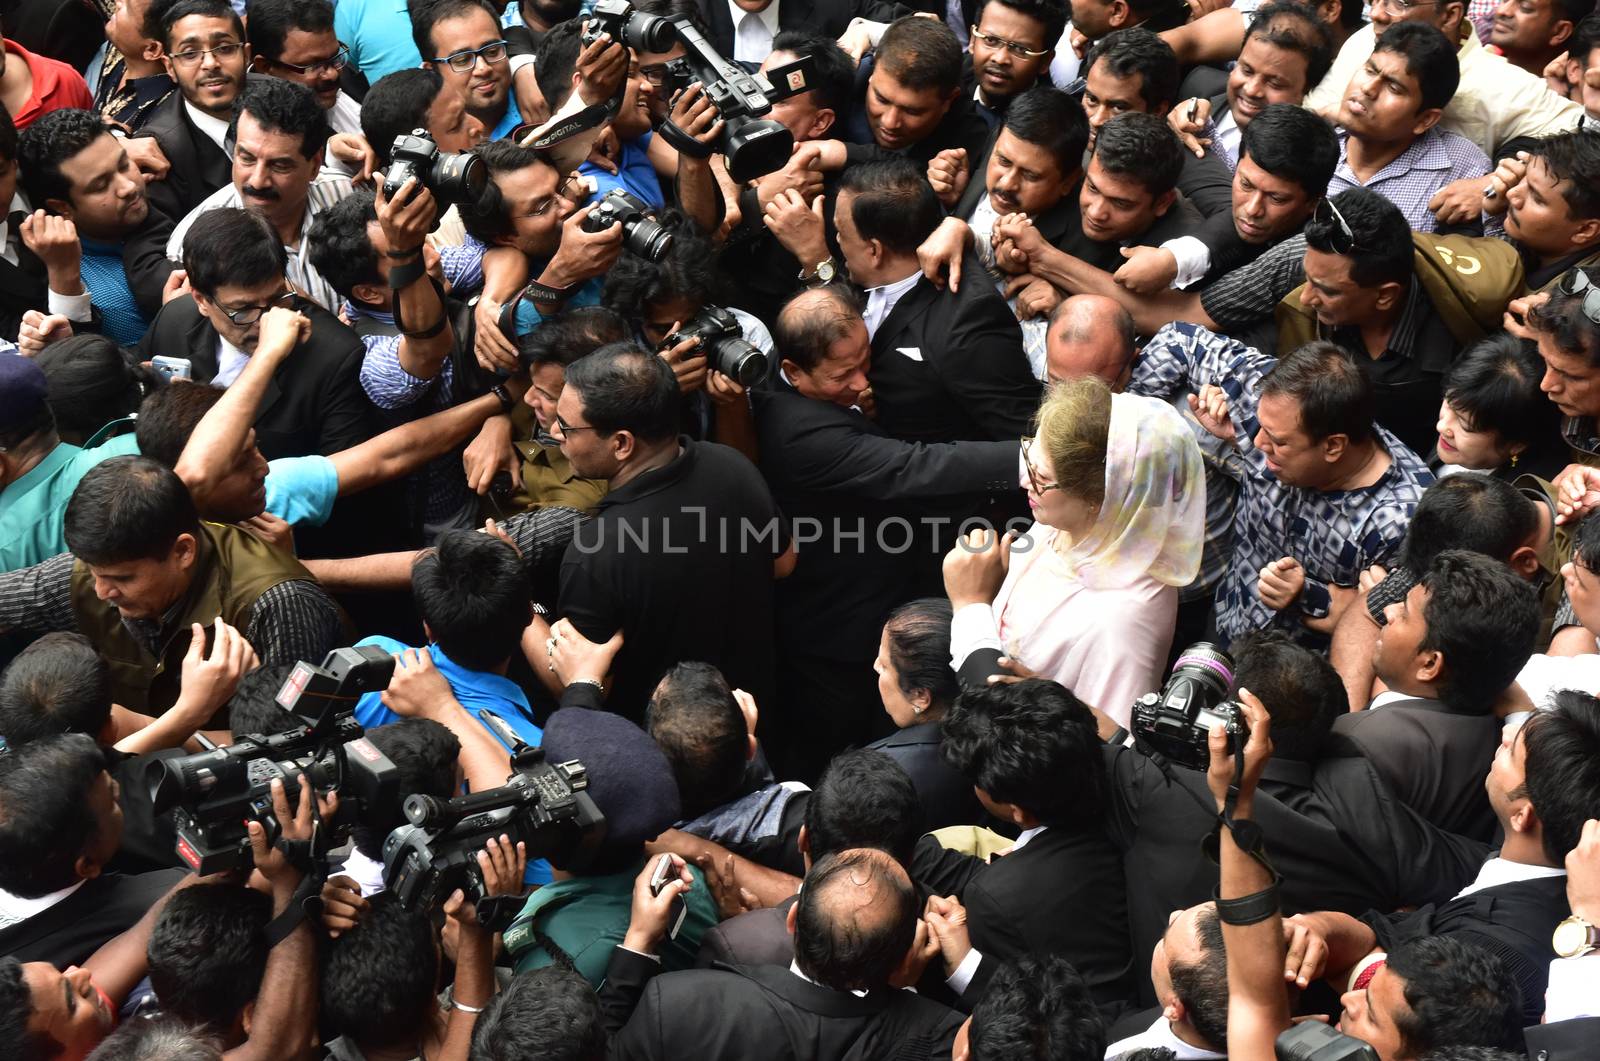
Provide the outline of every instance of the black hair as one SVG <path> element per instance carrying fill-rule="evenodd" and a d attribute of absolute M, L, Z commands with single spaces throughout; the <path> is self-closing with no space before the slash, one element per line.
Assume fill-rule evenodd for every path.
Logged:
<path fill-rule="evenodd" d="M 516 974 L 504 988 L 490 1000 L 473 1027 L 471 1061 L 522 1061 L 535 1057 L 543 1061 L 604 1061 L 608 1039 L 597 996 L 589 983 L 578 972 L 558 964 Z"/>
<path fill-rule="evenodd" d="M 848 167 L 840 178 L 838 194 L 850 193 L 854 196 L 850 211 L 861 240 L 880 240 L 888 250 L 901 254 L 914 254 L 917 248 L 942 222 L 941 205 L 921 169 L 907 157 L 887 160 L 866 162 Z M 931 20 L 918 18 L 914 21 L 932 24 Z"/>
<path fill-rule="evenodd" d="M 1592 136 L 1585 136 L 1593 130 L 1586 128 L 1555 134 L 1536 141 L 1528 149 L 1531 156 L 1542 159 L 1553 180 L 1566 183 L 1560 193 L 1566 205 L 1569 218 L 1576 220 L 1600 218 L 1600 146 Z"/>
<path fill-rule="evenodd" d="M 1509 686 L 1535 649 L 1540 629 L 1540 604 L 1537 590 L 1503 563 L 1465 550 L 1446 550 L 1437 556 L 1420 580 L 1429 597 L 1423 611 L 1427 630 L 1418 649 L 1442 653 L 1445 665 L 1438 684 L 1439 698 L 1455 710 L 1487 715 L 1497 697 Z"/>
<path fill-rule="evenodd" d="M 221 286 L 257 287 L 284 278 L 287 270 L 287 255 L 280 238 L 263 216 L 247 209 L 235 207 L 221 207 L 202 212 L 193 220 L 183 239 L 183 264 L 191 287 L 211 299 Z"/>
<path fill-rule="evenodd" d="M 1568 55 L 1570 59 L 1575 59 L 1585 63 L 1596 47 L 1600 47 L 1600 12 L 1583 17 L 1576 25 L 1569 40 Z"/>
<path fill-rule="evenodd" d="M 493 6 L 484 0 L 408 0 L 407 6 L 410 19 L 413 39 L 420 55 L 425 62 L 441 57 L 435 55 L 431 35 L 432 29 L 437 22 L 467 15 L 476 10 L 484 12 L 498 29 L 501 21 Z"/>
<path fill-rule="evenodd" d="M 1549 336 L 1558 350 L 1572 356 L 1581 356 L 1591 367 L 1600 363 L 1600 322 L 1592 320 L 1584 310 L 1584 303 L 1590 291 L 1573 294 L 1563 293 L 1558 287 L 1550 289 L 1549 299 L 1529 312 L 1527 319 L 1532 329 Z M 1600 279 L 1600 269 L 1589 269 L 1578 265 L 1566 275 L 1580 271 L 1593 282 Z"/>
<path fill-rule="evenodd" d="M 1496 1047 L 1459 1044 L 1431 1050 L 1419 1057 L 1416 1061 L 1527 1061 L 1527 1054 L 1520 1049 L 1504 1049 Z"/>
<path fill-rule="evenodd" d="M 1019 140 L 1044 148 L 1056 162 L 1063 176 L 1073 174 L 1082 167 L 1082 159 L 1088 143 L 1090 129 L 1080 100 L 1063 91 L 1047 85 L 1036 85 L 1014 98 L 1008 106 L 1003 121 L 1003 127 Z"/>
<path fill-rule="evenodd" d="M 1590 518 L 1586 517 L 1579 524 L 1574 534 L 1573 561 L 1588 570 L 1600 570 L 1600 518 Z"/>
<path fill-rule="evenodd" d="M 1316 340 L 1297 348 L 1281 359 L 1264 377 L 1261 386 L 1261 396 L 1282 395 L 1292 398 L 1298 406 L 1300 427 L 1314 443 L 1334 435 L 1342 434 L 1358 445 L 1374 436 L 1375 398 L 1372 382 L 1349 352 L 1331 342 Z"/>
<path fill-rule="evenodd" d="M 1239 152 L 1241 158 L 1248 156 L 1260 168 L 1271 175 L 1293 181 L 1303 189 L 1312 202 L 1323 198 L 1338 165 L 1340 148 L 1335 130 L 1325 118 L 1300 106 L 1277 102 L 1264 108 L 1242 129 Z"/>
<path fill-rule="evenodd" d="M 4 107 L 0 107 L 0 160 L 7 161 L 16 161 L 17 157 L 18 137 L 18 132 L 9 113 Z"/>
<path fill-rule="evenodd" d="M 492 246 L 498 240 L 512 235 L 514 230 L 505 201 L 494 179 L 497 174 L 519 171 L 531 166 L 548 164 L 532 148 L 524 148 L 509 140 L 483 142 L 472 150 L 485 162 L 490 177 L 478 199 L 474 202 L 458 204 L 458 211 L 467 232 L 480 242 Z"/>
<path fill-rule="evenodd" d="M 495 537 L 463 529 L 441 532 L 432 549 L 423 551 L 412 565 L 411 582 L 416 604 L 434 640 L 451 660 L 471 670 L 488 671 L 496 669 L 518 651 L 521 635 L 531 618 L 528 568 L 515 548 Z"/>
<path fill-rule="evenodd" d="M 320 944 L 320 1019 L 327 1030 L 350 1037 L 363 1051 L 415 1045 L 426 1028 L 435 1004 L 434 999 L 439 959 L 433 929 L 426 912 L 406 909 L 391 891 L 369 897 L 367 909 L 354 928 Z"/>
<path fill-rule="evenodd" d="M 1365 187 L 1347 189 L 1328 199 L 1349 226 L 1354 241 L 1347 237 L 1330 211 L 1326 217 L 1321 210 L 1307 222 L 1304 232 L 1308 247 L 1324 253 L 1341 255 L 1351 259 L 1351 280 L 1361 287 L 1372 288 L 1391 282 L 1402 284 L 1409 282 L 1414 273 L 1412 231 L 1401 210 L 1385 197 Z"/>
<path fill-rule="evenodd" d="M 937 720 L 952 706 L 960 692 L 960 685 L 950 664 L 950 626 L 953 608 L 947 598 L 922 598 L 903 605 L 890 614 L 884 625 L 890 661 L 896 670 L 900 691 L 908 696 L 920 690 L 928 691 L 930 720 Z"/>
<path fill-rule="evenodd" d="M 23 975 L 22 964 L 15 956 L 0 957 L 0 1042 L 12 1043 L 14 1061 L 47 1061 L 61 1052 L 61 1045 L 44 1032 L 30 1032 L 28 1028 L 34 1009 L 31 990 Z"/>
<path fill-rule="evenodd" d="M 23 899 L 39 898 L 78 882 L 76 862 L 96 835 L 100 825 L 89 803 L 89 792 L 106 769 L 105 756 L 92 737 L 84 734 L 72 733 L 43 737 L 6 751 L 0 758 L 0 888 Z"/>
<path fill-rule="evenodd" d="M 1201 952 L 1200 958 L 1191 964 L 1169 959 L 1168 970 L 1174 992 L 1183 1003 L 1185 1014 L 1189 1022 L 1211 1048 L 1222 1051 L 1227 1045 L 1229 994 L 1225 944 L 1215 904 L 1206 904 L 1196 915 L 1195 926 Z M 1274 724 L 1274 745 L 1277 730 Z"/>
<path fill-rule="evenodd" d="M 266 663 L 248 673 L 240 681 L 223 714 L 235 739 L 248 734 L 268 736 L 284 732 L 303 723 L 300 719 L 277 702 L 277 694 L 296 666 L 290 662 Z"/>
<path fill-rule="evenodd" d="M 270 948 L 264 931 L 271 918 L 271 898 L 242 884 L 221 883 L 183 889 L 172 894 L 154 925 L 148 946 L 149 978 L 163 1012 L 221 1034 L 230 1032 L 243 1009 L 257 996 Z"/>
<path fill-rule="evenodd" d="M 1185 159 L 1183 147 L 1165 120 L 1152 114 L 1129 112 L 1114 117 L 1102 126 L 1095 138 L 1092 154 L 1106 172 L 1131 178 L 1143 185 L 1152 197 L 1158 198 L 1175 190 Z"/>
<path fill-rule="evenodd" d="M 857 291 L 843 284 L 830 284 L 795 295 L 780 311 L 773 328 L 774 347 L 780 357 L 809 372 L 825 360 L 832 345 L 850 334 L 857 325 L 862 323 L 862 305 Z"/>
<path fill-rule="evenodd" d="M 1085 57 L 1083 71 L 1084 77 L 1098 62 L 1105 62 L 1108 73 L 1119 80 L 1134 76 L 1140 77 L 1140 95 L 1150 113 L 1176 104 L 1180 77 L 1180 66 L 1172 47 L 1157 34 L 1142 26 L 1114 30 L 1095 42 Z"/>
<path fill-rule="evenodd" d="M 395 802 L 390 806 L 372 805 L 364 807 L 362 821 L 352 830 L 356 847 L 371 860 L 381 863 L 384 842 L 394 829 L 406 823 L 403 812 L 404 799 L 418 793 L 440 799 L 450 798 L 456 791 L 456 766 L 460 753 L 460 741 L 447 727 L 431 719 L 402 718 L 396 721 L 367 730 L 367 739 L 394 764 L 399 774 Z"/>
<path fill-rule="evenodd" d="M 1183 0 L 1129 0 L 1128 5 L 1134 16 L 1134 21 L 1156 32 L 1161 32 L 1174 28 L 1187 22 L 1191 16 L 1191 11 Z"/>
<path fill-rule="evenodd" d="M 774 52 L 788 52 L 799 58 L 809 57 L 811 61 L 810 91 L 815 106 L 820 109 L 832 109 L 841 119 L 854 100 L 856 63 L 838 44 L 835 39 L 804 30 L 784 29 L 774 36 L 772 46 Z"/>
<path fill-rule="evenodd" d="M 172 32 L 176 24 L 183 19 L 192 16 L 220 19 L 231 22 L 233 31 L 243 43 L 246 37 L 243 21 L 227 0 L 178 0 L 161 13 L 159 40 L 168 55 L 172 52 Z"/>
<path fill-rule="evenodd" d="M 151 394 L 140 407 L 135 432 L 140 454 L 168 468 L 175 468 L 194 430 L 206 413 L 222 399 L 223 393 L 220 389 L 194 381 L 179 379 Z"/>
<path fill-rule="evenodd" d="M 1290 761 L 1317 762 L 1335 720 L 1348 711 L 1348 700 L 1340 676 L 1324 656 L 1299 645 L 1278 630 L 1253 631 L 1234 641 L 1229 650 L 1235 661 L 1233 689 L 1247 688 L 1259 698 L 1270 714 L 1275 757 Z"/>
<path fill-rule="evenodd" d="M 1391 24 L 1377 39 L 1374 51 L 1398 53 L 1405 57 L 1407 72 L 1417 80 L 1419 87 L 1419 110 L 1441 109 L 1448 104 L 1458 88 L 1460 77 L 1460 66 L 1456 46 L 1434 25 L 1415 21 L 1402 21 Z"/>
<path fill-rule="evenodd" d="M 223 1053 L 220 1043 L 210 1035 L 177 1019 L 158 1015 L 149 1017 L 136 1017 L 125 1022 L 100 1043 L 88 1056 L 87 1061 L 222 1061 Z"/>
<path fill-rule="evenodd" d="M 1289 0 L 1280 0 L 1258 8 L 1246 31 L 1244 42 L 1256 37 L 1276 47 L 1303 55 L 1307 68 L 1305 89 L 1308 93 L 1319 84 L 1329 71 L 1335 52 L 1331 32 L 1309 6 Z M 1291 28 L 1284 23 L 1295 23 Z"/>
<path fill-rule="evenodd" d="M 247 113 L 264 130 L 300 138 L 300 155 L 308 161 L 323 150 L 332 132 L 326 112 L 319 106 L 311 89 L 303 85 L 275 77 L 257 77 L 248 79 L 238 99 L 234 115 L 227 134 L 228 143 L 235 144 L 241 116 Z"/>
<path fill-rule="evenodd" d="M 101 137 L 109 135 L 111 128 L 99 112 L 65 107 L 45 113 L 23 130 L 17 140 L 14 154 L 18 169 L 18 180 L 30 203 L 36 208 L 46 208 L 48 200 L 71 201 L 72 180 L 62 172 L 62 165 L 74 158 Z"/>
<path fill-rule="evenodd" d="M 910 867 L 915 846 L 922 829 L 923 815 L 916 789 L 905 769 L 886 753 L 872 749 L 856 749 L 837 754 L 827 766 L 805 805 L 804 822 L 812 863 L 850 848 L 871 848 L 883 851 L 905 866 Z"/>
<path fill-rule="evenodd" d="M 627 321 L 619 313 L 601 306 L 587 306 L 568 309 L 531 332 L 520 334 L 516 340 L 522 362 L 530 367 L 546 364 L 558 364 L 564 367 L 608 344 L 625 341 L 631 337 Z"/>
<path fill-rule="evenodd" d="M 973 25 L 981 25 L 982 15 L 990 2 L 996 2 L 1009 9 L 1039 22 L 1043 28 L 1044 48 L 1053 50 L 1065 32 L 1069 17 L 1069 6 L 1062 0 L 980 0 L 974 12 Z"/>
<path fill-rule="evenodd" d="M 86 637 L 76 632 L 59 631 L 45 634 L 17 654 L 0 675 L 0 737 L 10 749 L 38 739 L 60 733 L 81 733 L 97 738 L 110 716 L 112 698 L 109 667 Z"/>
<path fill-rule="evenodd" d="M 884 32 L 875 51 L 877 67 L 912 91 L 936 89 L 942 97 L 957 91 L 960 82 L 962 63 L 962 49 L 955 35 L 942 21 L 908 15 L 895 20 Z"/>
<path fill-rule="evenodd" d="M 918 910 L 917 893 L 905 869 L 883 851 L 851 848 L 815 861 L 806 876 L 796 907 L 794 939 L 795 961 L 806 977 L 823 986 L 839 991 L 883 989 L 905 956 L 914 939 Z M 870 901 L 862 901 L 863 894 L 870 892 Z"/>
<path fill-rule="evenodd" d="M 1445 380 L 1444 399 L 1467 431 L 1495 433 L 1505 444 L 1522 443 L 1534 454 L 1559 445 L 1560 410 L 1539 389 L 1545 369 L 1535 345 L 1504 333 L 1496 333 L 1474 344 L 1456 358 Z"/>
<path fill-rule="evenodd" d="M 669 760 L 678 785 L 684 819 L 694 819 L 722 805 L 737 792 L 745 776 L 749 732 L 742 711 L 721 671 L 704 662 L 680 662 L 668 671 L 656 685 L 646 709 L 646 729 Z"/>
<path fill-rule="evenodd" d="M 120 456 L 103 461 L 90 470 L 79 483 L 67 505 L 64 520 L 65 542 L 72 553 L 89 566 L 168 557 L 180 534 L 199 535 L 198 516 L 187 488 L 171 469 L 143 456 Z"/>
<path fill-rule="evenodd" d="M 1108 785 L 1094 714 L 1072 692 L 1056 682 L 1044 679 L 1029 680 L 964 690 L 943 725 L 943 753 L 947 762 L 996 802 L 1012 804 L 1028 812 L 1045 825 L 1087 829 L 1099 821 Z"/>
<path fill-rule="evenodd" d="M 164 378 L 130 359 L 110 336 L 83 333 L 51 344 L 38 353 L 34 360 L 44 372 L 49 386 L 49 404 L 61 440 L 81 445 L 108 423 L 136 413 L 145 394 L 160 388 Z"/>
<path fill-rule="evenodd" d="M 1421 496 L 1405 535 L 1400 554 L 1404 567 L 1418 575 L 1427 570 L 1439 554 L 1449 549 L 1477 553 L 1503 563 L 1520 547 L 1528 543 L 1538 527 L 1537 503 L 1524 495 L 1509 482 L 1486 473 L 1468 472 L 1446 476 L 1429 486 Z"/>
<path fill-rule="evenodd" d="M 396 138 L 420 128 L 427 129 L 430 109 L 444 86 L 443 77 L 430 66 L 399 70 L 385 75 L 373 84 L 361 102 L 360 119 L 362 134 L 377 155 L 381 167 L 387 167 L 392 159 L 392 148 Z"/>
<path fill-rule="evenodd" d="M 1000 966 L 973 1011 L 968 1036 L 971 1061 L 1049 1061 L 1100 1058 L 1107 1053 L 1107 1029 L 1088 986 L 1069 961 L 1059 954 L 1025 954 Z"/>
<path fill-rule="evenodd" d="M 666 254 L 656 262 L 624 249 L 606 276 L 601 296 L 603 305 L 625 316 L 639 316 L 648 304 L 687 297 L 701 304 L 712 300 L 717 286 L 716 247 L 691 221 L 673 209 L 658 213 L 657 222 L 675 234 Z"/>
<path fill-rule="evenodd" d="M 1541 825 L 1544 854 L 1557 867 L 1579 843 L 1586 820 L 1600 817 L 1600 701 L 1588 693 L 1568 689 L 1555 693 L 1553 710 L 1534 711 L 1521 731 L 1525 747 L 1525 790 Z"/>
<path fill-rule="evenodd" d="M 1408 1012 L 1393 1014 L 1402 1041 L 1399 1056 L 1413 1057 L 1438 1047 L 1460 1044 L 1492 1045 L 1511 1048 L 1522 1041 L 1522 990 L 1502 959 L 1481 945 L 1454 936 L 1436 935 L 1418 937 L 1391 949 L 1386 958 L 1386 971 L 1404 981 L 1403 993 Z"/>
<path fill-rule="evenodd" d="M 570 365 L 566 374 L 566 387 L 572 389 L 581 402 L 587 425 L 604 436 L 627 430 L 643 441 L 663 441 L 674 436 L 678 429 L 679 391 L 671 369 L 661 358 L 633 343 L 620 342 L 607 345 Z"/>
<path fill-rule="evenodd" d="M 534 63 L 535 77 L 541 93 L 552 111 L 560 108 L 567 100 L 573 90 L 572 77 L 576 70 L 578 57 L 583 46 L 581 38 L 583 18 L 575 17 L 557 24 L 544 34 L 536 46 Z"/>
<path fill-rule="evenodd" d="M 380 275 L 378 256 L 369 234 L 368 225 L 377 221 L 374 191 L 355 188 L 351 193 L 322 210 L 314 217 L 307 235 L 310 263 L 332 286 L 341 297 L 354 301 L 353 290 L 358 284 L 382 284 L 385 278 Z"/>
<path fill-rule="evenodd" d="M 251 0 L 246 28 L 247 38 L 253 56 L 277 62 L 282 55 L 288 34 L 295 30 L 311 33 L 330 32 L 334 30 L 334 6 L 326 0 Z"/>

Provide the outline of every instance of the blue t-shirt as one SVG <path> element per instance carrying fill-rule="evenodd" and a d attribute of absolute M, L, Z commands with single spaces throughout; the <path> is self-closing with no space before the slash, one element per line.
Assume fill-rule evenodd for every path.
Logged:
<path fill-rule="evenodd" d="M 329 458 L 318 454 L 298 457 L 280 458 L 269 462 L 269 472 L 265 482 L 266 495 L 265 510 L 293 526 L 322 526 L 330 517 L 338 495 L 339 481 L 336 467 Z"/>
<path fill-rule="evenodd" d="M 658 176 L 648 156 L 648 147 L 654 132 L 646 132 L 636 140 L 622 144 L 618 163 L 618 173 L 613 175 L 587 161 L 579 166 L 579 173 L 594 180 L 596 191 L 590 202 L 596 202 L 611 190 L 619 187 L 658 209 L 664 206 L 665 202 Z"/>
<path fill-rule="evenodd" d="M 406 0 L 339 0 L 335 7 L 335 29 L 338 39 L 349 48 L 351 57 L 369 83 L 374 83 L 387 74 L 403 69 L 418 68 L 423 61 L 412 36 L 412 28 Z"/>

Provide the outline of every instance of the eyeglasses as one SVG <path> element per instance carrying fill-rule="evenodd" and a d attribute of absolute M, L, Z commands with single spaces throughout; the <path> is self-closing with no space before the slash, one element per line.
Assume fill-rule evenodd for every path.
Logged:
<path fill-rule="evenodd" d="M 1439 0 L 1373 0 L 1370 7 L 1374 8 L 1385 6 L 1391 10 L 1403 15 L 1415 8 L 1425 6 L 1436 6 Z"/>
<path fill-rule="evenodd" d="M 990 34 L 981 31 L 973 24 L 969 29 L 971 37 L 981 41 L 993 49 L 1004 49 L 1019 58 L 1036 59 L 1049 54 L 1049 50 L 1036 50 L 1030 49 L 1021 44 Z"/>
<path fill-rule="evenodd" d="M 1583 268 L 1575 268 L 1562 278 L 1558 285 L 1558 291 L 1564 295 L 1574 297 L 1582 295 L 1580 306 L 1581 310 L 1591 323 L 1600 324 L 1600 287 L 1595 284 Z"/>
<path fill-rule="evenodd" d="M 1032 489 L 1035 494 L 1042 495 L 1048 491 L 1063 489 L 1060 483 L 1041 484 L 1034 468 L 1028 458 L 1027 454 L 1036 438 L 1032 436 L 1023 436 L 1021 440 L 1023 464 Z"/>
<path fill-rule="evenodd" d="M 505 61 L 508 53 L 508 42 L 502 38 L 476 49 L 470 49 L 454 52 L 447 56 L 431 58 L 430 62 L 447 64 L 453 71 L 464 72 L 471 70 L 479 58 L 490 64 L 497 64 Z"/>
<path fill-rule="evenodd" d="M 574 203 L 587 196 L 587 186 L 581 178 L 574 176 L 568 178 L 561 184 L 553 195 L 528 212 L 527 218 L 539 218 L 548 213 L 559 200 L 565 199 Z"/>
<path fill-rule="evenodd" d="M 275 59 L 275 64 L 302 76 L 311 75 L 318 75 L 337 72 L 343 70 L 349 63 L 349 50 L 341 44 L 337 53 L 332 57 L 304 66 Z"/>
<path fill-rule="evenodd" d="M 1322 198 L 1313 212 L 1313 220 L 1323 224 L 1334 224 L 1338 230 L 1329 239 L 1335 254 L 1347 255 L 1358 249 L 1359 245 L 1350 226 L 1331 198 Z"/>
<path fill-rule="evenodd" d="M 569 426 L 558 415 L 554 417 L 553 425 L 559 432 L 563 436 L 582 431 L 594 431 L 600 433 L 607 433 L 596 427 L 590 426 Z"/>
<path fill-rule="evenodd" d="M 235 310 L 230 310 L 217 303 L 217 309 L 235 325 L 242 326 L 254 324 L 272 308 L 289 304 L 295 296 L 295 291 L 289 290 L 274 297 L 266 304 L 248 305 Z"/>
<path fill-rule="evenodd" d="M 238 42 L 226 42 L 209 48 L 197 49 L 190 48 L 173 54 L 169 57 L 177 64 L 187 67 L 199 64 L 207 54 L 221 61 L 231 60 L 241 52 L 243 45 Z"/>

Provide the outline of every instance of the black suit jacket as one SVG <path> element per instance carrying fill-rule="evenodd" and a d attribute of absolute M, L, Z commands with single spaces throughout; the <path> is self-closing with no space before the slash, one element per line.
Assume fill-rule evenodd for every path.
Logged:
<path fill-rule="evenodd" d="M 908 990 L 875 990 L 862 997 L 806 982 L 784 966 L 697 969 L 661 974 L 659 963 L 619 947 L 614 950 L 599 997 L 612 1038 L 608 1056 L 615 1061 L 745 1061 L 846 1061 L 915 1061 L 949 1057 L 962 1019 L 958 1013 Z"/>
<path fill-rule="evenodd" d="M 914 13 L 918 8 L 877 0 L 775 0 L 778 4 L 778 30 L 803 30 L 834 39 L 840 36 L 853 18 L 860 17 L 882 22 L 891 22 L 900 17 Z M 733 61 L 736 30 L 726 0 L 696 0 L 696 10 L 707 31 L 707 38 L 722 56 Z"/>
<path fill-rule="evenodd" d="M 0 338 L 14 343 L 17 339 L 23 314 L 30 309 L 44 311 L 47 305 L 47 276 L 43 264 L 23 242 L 20 232 L 12 233 L 18 257 L 18 264 L 14 266 L 0 257 Z"/>
<path fill-rule="evenodd" d="M 924 277 L 900 299 L 873 336 L 870 377 L 879 425 L 896 438 L 925 442 L 968 440 L 1010 441 L 1026 435 L 1042 392 L 1023 351 L 1019 323 L 1000 293 L 990 282 L 977 256 L 969 251 L 962 266 L 966 280 L 957 292 L 942 291 Z"/>
<path fill-rule="evenodd" d="M 942 728 L 940 722 L 928 722 L 906 727 L 868 746 L 883 752 L 896 761 L 911 778 L 924 812 L 923 829 L 929 831 L 953 825 L 972 825 L 982 820 L 984 812 L 968 779 L 945 761 L 942 755 Z"/>
<path fill-rule="evenodd" d="M 1440 828 L 1487 841 L 1496 835 L 1497 823 L 1488 801 L 1483 779 L 1500 741 L 1500 722 L 1493 716 L 1456 713 L 1438 701 L 1414 699 L 1340 716 L 1334 723 L 1333 735 L 1370 760 L 1393 792 L 1406 804 Z"/>
<path fill-rule="evenodd" d="M 794 956 L 793 936 L 787 930 L 787 915 L 798 900 L 797 894 L 772 907 L 748 911 L 737 915 L 711 928 L 703 935 L 696 963 L 699 968 L 710 968 L 714 963 L 741 966 L 776 965 L 787 969 Z"/>
<path fill-rule="evenodd" d="M 1524 1035 L 1527 1054 L 1531 1061 L 1589 1061 L 1600 1049 L 1600 1017 L 1570 1019 L 1553 1023 L 1531 1026 L 1525 1029 Z"/>
<path fill-rule="evenodd" d="M 76 892 L 44 911 L 0 931 L 0 957 L 16 957 L 20 962 L 47 961 L 60 968 L 84 963 L 102 944 L 125 931 L 142 918 L 149 908 L 186 875 L 184 870 L 174 869 L 131 875 L 106 872 L 82 885 Z"/>
<path fill-rule="evenodd" d="M 932 836 L 924 836 L 915 850 L 912 873 L 918 884 L 938 895 L 956 894 L 966 908 L 972 946 L 985 956 L 960 1000 L 968 1011 L 981 998 L 998 964 L 1028 953 L 1057 952 L 1071 961 L 1100 1005 L 1113 1010 L 1131 996 L 1132 980 L 1127 923 L 1127 892 L 1118 851 L 1100 832 L 1077 832 L 1064 828 L 1049 828 L 1032 838 L 1023 848 L 988 862 L 941 847 Z"/>

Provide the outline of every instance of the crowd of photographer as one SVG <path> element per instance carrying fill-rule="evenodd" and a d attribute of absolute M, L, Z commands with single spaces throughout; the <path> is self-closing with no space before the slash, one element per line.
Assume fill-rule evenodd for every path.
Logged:
<path fill-rule="evenodd" d="M 0 743 L 0 1056 L 26 1061 L 761 1059 L 765 1061 L 1590 1061 L 1600 1057 L 1600 418 L 1600 19 L 1588 0 L 1276 0 L 115 0 L 9 0 L 0 20 Z"/>

